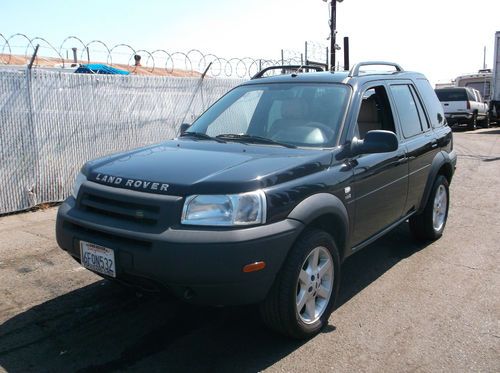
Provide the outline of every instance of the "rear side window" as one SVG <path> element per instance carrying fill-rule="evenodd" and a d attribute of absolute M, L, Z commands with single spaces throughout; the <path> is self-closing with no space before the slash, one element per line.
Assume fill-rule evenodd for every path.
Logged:
<path fill-rule="evenodd" d="M 404 137 L 408 138 L 416 135 L 422 132 L 421 124 L 417 106 L 414 96 L 409 85 L 391 85 L 390 88 L 393 96 L 400 121 Z"/>
<path fill-rule="evenodd" d="M 476 98 L 474 94 L 471 90 L 468 89 L 467 92 L 467 96 L 469 101 L 476 101 Z"/>
<path fill-rule="evenodd" d="M 437 96 L 441 102 L 454 101 L 467 101 L 468 97 L 465 89 L 437 89 L 436 92 Z"/>
<path fill-rule="evenodd" d="M 426 109 L 431 123 L 434 128 L 444 126 L 444 113 L 443 108 L 441 103 L 436 95 L 436 93 L 430 84 L 427 79 L 416 79 L 416 86 L 421 96 L 424 105 Z"/>

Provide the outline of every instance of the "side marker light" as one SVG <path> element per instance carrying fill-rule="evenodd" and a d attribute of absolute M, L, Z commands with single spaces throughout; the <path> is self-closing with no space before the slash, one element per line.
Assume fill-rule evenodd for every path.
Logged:
<path fill-rule="evenodd" d="M 258 261 L 260 262 L 256 262 L 248 264 L 243 267 L 243 271 L 244 273 L 248 273 L 262 270 L 263 269 L 266 267 L 266 263 L 262 261 Z"/>

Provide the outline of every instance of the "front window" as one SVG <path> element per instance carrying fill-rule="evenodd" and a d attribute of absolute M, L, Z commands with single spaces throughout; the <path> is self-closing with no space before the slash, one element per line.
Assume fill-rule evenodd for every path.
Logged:
<path fill-rule="evenodd" d="M 268 139 L 277 142 L 293 146 L 314 147 L 329 147 L 334 146 L 345 114 L 351 90 L 348 86 L 341 84 L 277 83 L 265 85 L 259 84 L 238 87 L 227 94 L 202 115 L 190 128 L 188 132 L 202 133 L 210 136 L 228 139 L 228 135 L 245 135 L 247 140 L 250 136 Z M 238 139 L 234 136 L 230 140 Z"/>

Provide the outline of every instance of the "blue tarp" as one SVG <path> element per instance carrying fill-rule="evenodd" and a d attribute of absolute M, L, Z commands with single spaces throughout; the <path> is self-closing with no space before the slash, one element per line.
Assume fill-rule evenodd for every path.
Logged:
<path fill-rule="evenodd" d="M 127 71 L 119 69 L 103 64 L 88 64 L 86 65 L 80 65 L 80 67 L 74 72 L 77 73 L 83 73 L 104 74 L 112 74 L 127 75 L 131 74 Z"/>

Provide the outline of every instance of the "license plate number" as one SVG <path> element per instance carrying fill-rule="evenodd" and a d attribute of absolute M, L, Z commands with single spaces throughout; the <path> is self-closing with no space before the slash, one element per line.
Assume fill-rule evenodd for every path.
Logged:
<path fill-rule="evenodd" d="M 116 277 L 115 262 L 114 250 L 109 248 L 104 247 L 96 244 L 83 241 L 80 241 L 80 246 L 81 262 L 84 267 L 93 271 L 112 277 Z"/>

